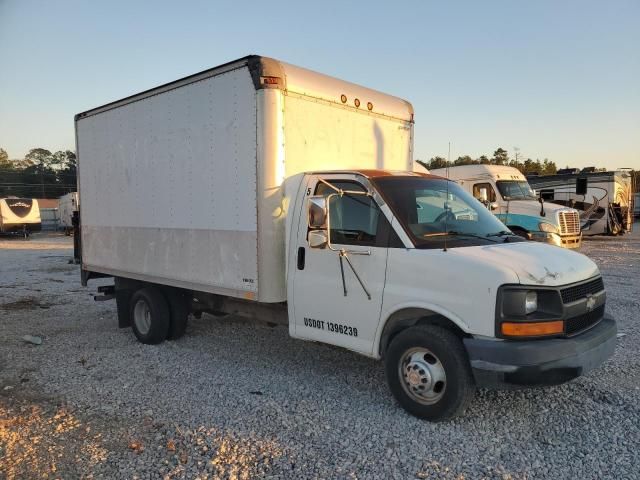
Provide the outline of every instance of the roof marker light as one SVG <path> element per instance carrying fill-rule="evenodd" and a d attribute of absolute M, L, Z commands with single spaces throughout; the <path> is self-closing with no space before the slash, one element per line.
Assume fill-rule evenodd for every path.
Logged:
<path fill-rule="evenodd" d="M 373 109 L 373 104 L 370 102 L 368 102 L 367 105 L 367 109 L 370 111 L 374 110 Z"/>
<path fill-rule="evenodd" d="M 269 85 L 277 85 L 280 81 L 280 77 L 268 76 L 261 77 L 263 85 L 271 84 Z"/>
<path fill-rule="evenodd" d="M 347 96 L 343 94 L 341 96 L 341 101 L 342 103 L 346 103 L 347 101 Z"/>
<path fill-rule="evenodd" d="M 357 97 L 354 101 L 354 106 L 355 104 L 356 108 L 359 108 L 360 104 L 360 101 Z"/>

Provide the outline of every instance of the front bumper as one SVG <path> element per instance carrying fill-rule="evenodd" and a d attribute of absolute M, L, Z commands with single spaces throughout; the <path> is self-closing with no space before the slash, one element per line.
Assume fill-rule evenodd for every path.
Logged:
<path fill-rule="evenodd" d="M 531 240 L 545 243 L 557 246 L 562 247 L 562 239 L 560 235 L 556 233 L 545 232 L 539 231 L 533 231 L 529 233 L 529 237 Z"/>
<path fill-rule="evenodd" d="M 581 245 L 582 233 L 575 235 L 561 235 L 561 240 L 563 248 L 579 248 Z"/>
<path fill-rule="evenodd" d="M 468 355 L 476 382 L 480 386 L 537 385 L 553 385 L 566 382 L 596 368 L 611 356 L 615 349 L 617 328 L 615 320 L 606 316 L 598 324 L 589 330 L 574 337 L 526 341 L 476 339 L 472 338 L 463 339 Z"/>

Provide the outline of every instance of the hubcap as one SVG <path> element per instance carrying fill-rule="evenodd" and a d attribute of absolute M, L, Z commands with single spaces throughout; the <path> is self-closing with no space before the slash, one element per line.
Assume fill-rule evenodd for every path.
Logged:
<path fill-rule="evenodd" d="M 140 298 L 135 305 L 133 314 L 136 327 L 141 334 L 146 335 L 149 331 L 151 324 L 151 313 L 147 302 Z"/>
<path fill-rule="evenodd" d="M 430 405 L 437 403 L 445 393 L 446 387 L 446 375 L 444 367 L 439 359 L 428 349 L 420 347 L 410 349 L 403 355 L 399 364 L 399 375 L 401 379 L 401 383 L 406 393 L 414 400 L 420 403 Z"/>

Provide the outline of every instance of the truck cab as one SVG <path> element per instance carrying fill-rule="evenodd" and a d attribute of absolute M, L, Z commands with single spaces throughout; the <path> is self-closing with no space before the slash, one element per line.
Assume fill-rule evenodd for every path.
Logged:
<path fill-rule="evenodd" d="M 515 233 L 525 238 L 567 248 L 578 248 L 581 243 L 581 238 L 579 212 L 575 209 L 552 203 L 545 203 L 531 188 L 525 176 L 513 167 L 497 165 L 466 165 L 451 167 L 447 169 L 433 169 L 432 173 L 444 176 L 456 181 L 466 190 L 483 203 L 504 223 Z"/>
<path fill-rule="evenodd" d="M 403 172 L 373 171 L 314 172 L 303 176 L 291 214 L 295 220 L 289 233 L 288 302 L 290 335 L 297 338 L 338 345 L 371 357 L 384 359 L 390 388 L 403 408 L 422 418 L 443 419 L 462 408 L 474 385 L 513 385 L 562 383 L 588 371 L 612 354 L 615 344 L 616 322 L 604 315 L 606 295 L 596 264 L 581 254 L 525 240 L 509 231 L 506 226 L 460 185 L 439 176 Z"/>

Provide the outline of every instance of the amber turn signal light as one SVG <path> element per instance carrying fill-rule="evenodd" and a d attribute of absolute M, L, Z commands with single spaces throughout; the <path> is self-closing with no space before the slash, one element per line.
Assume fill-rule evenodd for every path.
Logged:
<path fill-rule="evenodd" d="M 557 321 L 539 322 L 510 322 L 502 323 L 501 327 L 502 335 L 507 336 L 515 337 L 517 336 L 526 337 L 543 336 L 564 333 L 564 323 L 561 319 Z"/>

